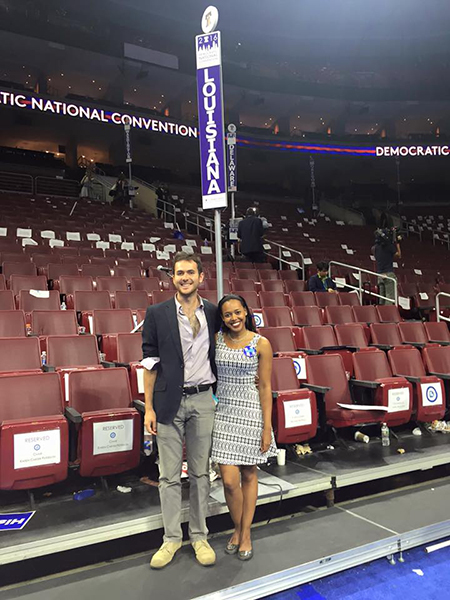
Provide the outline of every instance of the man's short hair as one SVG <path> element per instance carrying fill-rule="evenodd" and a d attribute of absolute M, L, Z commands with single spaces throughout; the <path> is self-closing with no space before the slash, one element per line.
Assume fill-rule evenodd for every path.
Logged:
<path fill-rule="evenodd" d="M 201 260 L 199 256 L 193 253 L 189 253 L 184 251 L 180 251 L 175 254 L 173 260 L 173 264 L 172 268 L 174 273 L 175 271 L 176 263 L 182 261 L 190 261 L 194 262 L 197 266 L 199 275 L 203 272 L 203 268 Z"/>
<path fill-rule="evenodd" d="M 246 216 L 257 216 L 259 212 L 257 208 L 255 207 L 248 207 L 246 211 Z"/>
<path fill-rule="evenodd" d="M 316 264 L 317 271 L 328 271 L 329 265 L 329 263 L 325 261 L 321 261 Z"/>

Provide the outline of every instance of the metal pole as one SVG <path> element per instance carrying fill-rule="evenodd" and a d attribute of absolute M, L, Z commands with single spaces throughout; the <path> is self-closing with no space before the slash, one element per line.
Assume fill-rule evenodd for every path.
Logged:
<path fill-rule="evenodd" d="M 231 218 L 234 222 L 235 216 L 235 205 L 234 192 L 231 192 Z M 231 246 L 230 250 L 232 258 L 235 259 L 235 245 L 236 245 L 233 240 L 230 240 L 230 246 Z"/>
<path fill-rule="evenodd" d="M 220 210 L 216 209 L 214 218 L 215 222 L 215 243 L 216 265 L 217 287 L 217 297 L 219 303 L 223 295 L 223 267 L 222 248 L 221 225 L 221 214 Z"/>
<path fill-rule="evenodd" d="M 401 200 L 401 193 L 400 188 L 401 184 L 400 177 L 400 161 L 398 157 L 396 157 L 397 178 L 397 210 L 398 212 Z"/>

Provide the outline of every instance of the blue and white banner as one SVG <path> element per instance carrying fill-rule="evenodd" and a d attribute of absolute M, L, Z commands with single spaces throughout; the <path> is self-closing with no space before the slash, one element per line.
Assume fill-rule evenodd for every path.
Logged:
<path fill-rule="evenodd" d="M 227 156 L 228 178 L 228 192 L 237 192 L 237 156 L 236 133 L 236 127 L 233 123 L 228 126 L 227 141 Z"/>
<path fill-rule="evenodd" d="M 196 36 L 197 87 L 198 103 L 200 153 L 203 209 L 212 209 L 227 207 L 227 187 L 225 149 L 225 138 L 223 108 L 223 94 L 221 60 L 221 43 L 220 32 Z"/>
<path fill-rule="evenodd" d="M 16 513 L 4 514 L 0 514 L 0 531 L 20 530 L 24 528 L 30 520 L 35 513 L 35 511 L 28 511 L 30 512 Z"/>

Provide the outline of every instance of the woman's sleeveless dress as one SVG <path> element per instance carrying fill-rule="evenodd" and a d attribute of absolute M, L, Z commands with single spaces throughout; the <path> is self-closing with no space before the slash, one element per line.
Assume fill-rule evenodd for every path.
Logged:
<path fill-rule="evenodd" d="M 219 332 L 216 345 L 216 361 L 218 376 L 218 382 L 216 395 L 218 399 L 213 430 L 212 447 L 212 461 L 227 465 L 253 465 L 265 463 L 269 457 L 276 456 L 277 450 L 273 436 L 269 450 L 262 454 L 260 448 L 263 426 L 263 419 L 258 390 L 255 383 L 258 367 L 257 343 L 260 337 L 257 333 L 247 347 L 238 349 L 230 349 L 225 343 L 222 332 Z"/>

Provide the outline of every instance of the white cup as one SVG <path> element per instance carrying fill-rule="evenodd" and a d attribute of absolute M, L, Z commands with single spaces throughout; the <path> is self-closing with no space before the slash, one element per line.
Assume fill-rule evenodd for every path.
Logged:
<path fill-rule="evenodd" d="M 280 466 L 284 466 L 286 463 L 286 450 L 284 449 L 278 449 L 277 458 L 277 464 Z"/>

